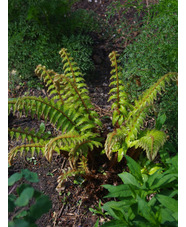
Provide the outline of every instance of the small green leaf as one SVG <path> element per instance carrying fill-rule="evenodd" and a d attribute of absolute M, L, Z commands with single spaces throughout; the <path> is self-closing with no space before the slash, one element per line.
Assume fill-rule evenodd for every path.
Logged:
<path fill-rule="evenodd" d="M 40 124 L 40 128 L 39 130 L 42 134 L 45 130 L 45 124 L 43 122 Z"/>
<path fill-rule="evenodd" d="M 140 186 L 138 182 L 135 177 L 131 174 L 127 172 L 123 172 L 125 173 L 118 174 L 118 175 L 122 180 L 124 184 L 134 185 L 135 186 L 139 188 L 140 188 Z"/>
<path fill-rule="evenodd" d="M 22 173 L 24 177 L 27 181 L 35 183 L 35 182 L 39 182 L 38 176 L 37 173 L 32 172 L 27 169 L 23 169 L 25 170 L 22 170 Z"/>
<path fill-rule="evenodd" d="M 133 176 L 134 176 L 141 182 L 143 182 L 142 178 L 141 169 L 140 165 L 130 157 L 126 155 L 125 156 L 126 160 L 127 158 L 127 164 Z"/>
<path fill-rule="evenodd" d="M 36 201 L 36 203 L 30 207 L 30 216 L 35 220 L 36 220 L 41 217 L 44 213 L 46 213 L 51 209 L 52 205 L 52 204 L 48 196 L 44 195 L 41 195 Z"/>
<path fill-rule="evenodd" d="M 8 186 L 12 186 L 15 182 L 19 181 L 22 177 L 22 173 L 14 173 L 8 180 Z"/>
<path fill-rule="evenodd" d="M 178 201 L 168 196 L 163 195 L 159 194 L 157 194 L 156 197 L 157 199 L 161 204 L 169 209 L 174 212 L 178 212 Z"/>
<path fill-rule="evenodd" d="M 164 114 L 160 115 L 158 115 L 158 119 L 157 117 L 155 128 L 158 130 L 160 130 L 165 122 L 166 120 L 166 115 Z"/>
<path fill-rule="evenodd" d="M 16 199 L 15 204 L 18 206 L 23 207 L 21 206 L 26 206 L 31 198 L 33 197 L 34 192 L 34 188 L 30 187 L 29 187 L 25 189 L 24 189 L 18 198 Z"/>

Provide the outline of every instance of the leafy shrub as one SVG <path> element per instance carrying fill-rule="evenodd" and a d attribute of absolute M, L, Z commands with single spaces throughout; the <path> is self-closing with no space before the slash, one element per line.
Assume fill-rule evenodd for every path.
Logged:
<path fill-rule="evenodd" d="M 62 42 L 63 46 L 66 48 L 80 67 L 81 71 L 86 73 L 91 70 L 94 69 L 94 65 L 92 60 L 91 59 L 93 49 L 92 48 L 93 40 L 87 35 L 71 35 L 70 37 L 64 36 L 63 35 Z"/>
<path fill-rule="evenodd" d="M 95 156 L 91 151 L 96 147 L 99 148 L 103 145 L 100 138 L 102 125 L 97 112 L 93 109 L 83 75 L 76 63 L 64 47 L 60 52 L 62 58 L 64 75 L 56 73 L 52 70 L 47 70 L 45 66 L 38 65 L 36 69 L 36 73 L 44 82 L 48 89 L 49 97 L 44 98 L 31 96 L 26 96 L 9 100 L 9 112 L 17 112 L 21 115 L 30 115 L 34 118 L 49 120 L 59 132 L 58 136 L 53 136 L 43 130 L 38 130 L 40 131 L 18 128 L 9 129 L 11 138 L 21 139 L 23 144 L 26 139 L 29 144 L 24 144 L 14 147 L 9 153 L 10 164 L 19 151 L 23 154 L 23 152 L 39 153 L 40 151 L 50 162 L 54 151 L 55 153 L 67 155 L 72 169 L 61 175 L 58 180 L 60 188 L 64 179 L 75 174 L 90 174 L 88 162 L 94 160 Z M 158 151 L 166 140 L 166 133 L 157 129 L 147 130 L 142 130 L 143 123 L 152 104 L 157 97 L 157 93 L 164 89 L 166 84 L 177 78 L 177 73 L 167 73 L 148 89 L 144 93 L 133 105 L 128 98 L 123 81 L 121 79 L 122 73 L 122 69 L 119 65 L 118 54 L 114 51 L 109 55 L 113 68 L 111 72 L 110 95 L 109 101 L 112 101 L 112 107 L 113 113 L 112 117 L 113 131 L 108 134 L 105 142 L 104 151 L 112 163 L 116 159 L 119 163 L 129 148 L 141 148 L 145 150 L 148 159 L 153 160 L 156 156 Z M 115 152 L 115 156 L 113 159 L 113 152 Z"/>
<path fill-rule="evenodd" d="M 47 196 L 36 190 L 28 184 L 23 183 L 18 187 L 16 189 L 16 193 L 9 193 L 8 198 L 8 212 L 13 213 L 11 212 L 15 212 L 11 220 L 8 225 L 10 227 L 22 226 L 27 227 L 32 226 L 36 226 L 36 224 L 34 224 L 38 218 L 40 218 L 43 214 L 48 212 L 51 208 L 51 202 Z M 23 169 L 20 173 L 15 173 L 9 177 L 8 182 L 8 186 L 14 186 L 11 188 L 15 189 L 16 183 L 22 179 L 24 178 L 25 180 L 33 183 L 37 183 L 38 181 L 38 177 L 36 173 L 31 172 L 27 169 Z M 35 202 L 33 204 L 33 200 L 34 198 Z"/>
<path fill-rule="evenodd" d="M 60 0 L 50 1 L 45 0 L 39 1 L 35 0 L 25 1 L 16 1 L 12 0 L 9 4 L 9 48 L 8 46 L 9 57 L 8 66 L 10 71 L 16 70 L 17 75 L 15 75 L 23 80 L 30 80 L 34 75 L 34 69 L 39 62 L 49 68 L 52 68 L 57 71 L 62 67 L 59 56 L 55 54 L 60 50 L 62 45 L 67 47 L 74 57 L 75 59 L 82 67 L 83 72 L 92 69 L 93 65 L 91 61 L 91 49 L 92 41 L 87 33 L 98 28 L 98 24 L 92 12 L 78 11 L 72 12 L 71 8 L 73 1 Z M 73 42 L 70 44 L 66 37 L 67 37 Z M 86 54 L 83 58 L 82 51 Z"/>
<path fill-rule="evenodd" d="M 123 184 L 117 186 L 107 185 L 102 185 L 110 192 L 105 198 L 115 198 L 115 201 L 111 201 L 104 204 L 102 208 L 107 212 L 106 214 L 111 216 L 114 219 L 102 225 L 103 227 L 110 226 L 152 226 L 178 226 L 178 156 L 176 156 L 167 160 L 168 167 L 163 173 L 162 170 L 158 170 L 154 173 L 152 175 L 142 174 L 140 165 L 131 158 L 129 156 L 125 156 L 127 160 L 127 164 L 130 170 L 130 173 L 126 172 L 119 174 Z"/>
<path fill-rule="evenodd" d="M 178 26 L 177 1 L 175 0 L 169 1 L 163 0 L 151 8 L 150 13 L 151 16 L 148 24 L 144 24 L 142 28 L 141 33 L 132 44 L 126 47 L 121 57 L 121 61 L 123 65 L 123 79 L 127 85 L 127 88 L 132 100 L 139 96 L 143 91 L 160 78 L 161 75 L 171 71 L 178 72 L 178 45 L 177 41 L 178 37 Z M 176 84 L 171 84 L 167 91 L 163 94 L 160 106 L 155 108 L 155 112 L 165 113 L 167 117 L 166 125 L 172 140 L 177 145 L 177 133 L 178 129 L 177 122 L 178 117 L 177 102 L 178 104 L 177 88 Z"/>

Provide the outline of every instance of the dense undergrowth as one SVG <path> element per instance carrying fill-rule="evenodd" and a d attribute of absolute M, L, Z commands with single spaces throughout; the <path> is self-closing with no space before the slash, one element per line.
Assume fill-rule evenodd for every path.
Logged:
<path fill-rule="evenodd" d="M 48 121 L 58 130 L 58 135 L 54 137 L 43 129 L 33 130 L 18 128 L 9 129 L 10 137 L 22 140 L 22 144 L 12 150 L 9 154 L 9 162 L 13 160 L 19 151 L 33 154 L 41 151 L 50 162 L 54 151 L 69 158 L 71 169 L 63 173 L 58 179 L 58 192 L 62 190 L 64 180 L 71 176 L 80 175 L 87 179 L 96 173 L 91 164 L 99 157 L 106 155 L 108 159 L 106 167 L 113 168 L 120 163 L 127 163 L 130 172 L 124 172 L 119 174 L 123 184 L 117 186 L 109 185 L 102 186 L 110 192 L 107 197 L 115 199 L 91 211 L 111 221 L 103 223 L 103 226 L 176 226 L 178 221 L 177 212 L 178 191 L 177 150 L 178 131 L 177 122 L 177 86 L 176 82 L 178 67 L 177 47 L 178 17 L 177 12 L 178 4 L 176 0 L 162 0 L 158 3 L 146 5 L 139 1 L 129 0 L 124 3 L 120 1 L 113 1 L 108 8 L 107 15 L 107 21 L 118 16 L 123 20 L 116 20 L 114 26 L 109 28 L 110 36 L 121 40 L 119 51 L 120 59 L 114 50 L 109 56 L 112 65 L 110 88 L 110 99 L 112 107 L 112 131 L 105 138 L 101 138 L 102 126 L 99 116 L 94 110 L 89 98 L 87 86 L 84 79 L 94 67 L 91 59 L 93 42 L 89 32 L 99 32 L 101 27 L 94 13 L 82 9 L 73 11 L 72 6 L 75 1 L 35 1 L 18 1 L 10 0 L 9 8 L 9 89 L 14 89 L 14 85 L 27 80 L 32 81 L 35 76 L 34 71 L 36 65 L 40 64 L 35 71 L 47 87 L 50 98 L 32 97 L 20 97 L 9 101 L 10 112 L 19 113 Z M 148 115 L 154 119 L 154 127 L 144 128 L 144 121 Z M 131 24 L 128 18 L 133 12 L 135 23 Z M 61 47 L 65 47 L 60 52 L 63 62 L 57 54 Z M 99 226 L 99 219 L 95 226 Z"/>

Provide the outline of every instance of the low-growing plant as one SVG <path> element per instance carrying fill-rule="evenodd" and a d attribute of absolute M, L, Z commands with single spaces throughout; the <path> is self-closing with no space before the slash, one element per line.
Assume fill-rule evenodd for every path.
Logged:
<path fill-rule="evenodd" d="M 131 173 L 125 172 L 119 174 L 123 184 L 117 186 L 109 185 L 102 185 L 110 192 L 105 198 L 115 198 L 114 201 L 110 201 L 104 204 L 102 207 L 107 213 L 103 215 L 110 215 L 113 219 L 100 226 L 108 227 L 115 226 L 161 226 L 178 226 L 178 155 L 172 158 L 169 157 L 169 161 L 167 161 L 168 166 L 164 172 L 162 170 L 158 170 L 151 175 L 142 173 L 140 165 L 131 158 L 129 156 L 125 156 L 127 160 L 127 164 Z"/>
<path fill-rule="evenodd" d="M 81 70 L 84 72 L 91 69 L 93 65 L 90 57 L 91 55 L 91 44 L 92 40 L 88 34 L 91 31 L 97 31 L 98 25 L 98 20 L 96 20 L 96 16 L 91 12 L 87 12 L 84 10 L 80 10 L 72 11 L 72 6 L 75 1 L 60 0 L 48 1 L 49 0 L 35 1 L 19 1 L 21 0 L 16 1 L 12 0 L 9 4 L 9 8 L 8 41 L 9 41 L 8 52 L 9 55 L 8 62 L 9 71 L 16 70 L 17 74 L 14 76 L 14 80 L 31 80 L 35 76 L 34 71 L 39 62 L 49 68 L 51 68 L 58 72 L 62 67 L 60 57 L 55 53 L 63 46 L 68 48 L 71 54 L 80 65 Z M 12 80 L 13 79 L 9 78 L 10 85 Z M 84 58 L 82 55 L 83 51 L 85 53 Z M 68 38 L 71 42 L 69 43 Z"/>
<path fill-rule="evenodd" d="M 36 227 L 37 225 L 35 223 L 37 219 L 41 217 L 44 213 L 46 213 L 51 209 L 52 205 L 50 200 L 49 197 L 38 191 L 34 189 L 31 185 L 24 183 L 20 184 L 19 182 L 23 179 L 27 181 L 32 183 L 36 183 L 39 181 L 38 176 L 36 173 L 32 172 L 27 169 L 25 169 L 20 172 L 16 173 L 15 173 L 9 177 L 8 182 L 8 186 L 11 187 L 9 192 L 8 199 L 8 211 L 10 215 L 10 219 L 8 225 L 10 227 L 22 226 L 27 227 L 32 227 L 30 226 Z"/>
<path fill-rule="evenodd" d="M 122 69 L 119 65 L 118 54 L 114 51 L 109 55 L 113 69 L 111 72 L 110 95 L 109 101 L 112 101 L 112 119 L 113 131 L 107 135 L 106 142 L 101 137 L 102 123 L 97 112 L 94 109 L 91 103 L 86 84 L 80 69 L 64 47 L 60 52 L 62 58 L 64 74 L 60 74 L 56 73 L 52 70 L 47 70 L 45 66 L 38 65 L 35 71 L 38 76 L 43 80 L 48 89 L 49 97 L 41 98 L 43 97 L 27 96 L 9 100 L 9 111 L 14 113 L 19 112 L 19 116 L 26 115 L 30 115 L 34 118 L 49 120 L 52 125 L 58 130 L 58 136 L 53 136 L 43 130 L 38 130 L 40 131 L 18 128 L 9 129 L 10 137 L 29 142 L 15 147 L 9 152 L 9 163 L 11 163 L 20 150 L 20 156 L 31 151 L 32 157 L 34 153 L 41 153 L 46 157 L 48 161 L 52 160 L 53 151 L 66 156 L 69 158 L 71 169 L 61 174 L 58 180 L 60 189 L 63 180 L 70 176 L 78 174 L 87 175 L 91 173 L 90 163 L 94 160 L 96 156 L 93 150 L 97 147 L 100 153 L 104 143 L 104 152 L 111 161 L 111 166 L 122 160 L 124 156 L 131 147 L 135 152 L 135 149 L 140 148 L 145 149 L 148 159 L 153 160 L 156 156 L 158 151 L 166 140 L 167 136 L 165 132 L 155 129 L 150 130 L 148 129 L 142 130 L 143 124 L 152 104 L 166 84 L 177 78 L 177 73 L 170 73 L 166 74 L 162 77 L 148 89 L 144 93 L 135 103 L 131 103 L 125 90 L 124 82 L 121 79 L 122 73 Z"/>
<path fill-rule="evenodd" d="M 92 60 L 91 59 L 92 54 L 93 50 L 92 45 L 93 45 L 93 41 L 90 36 L 86 35 L 78 34 L 80 35 L 71 35 L 70 37 L 64 36 L 62 38 L 62 43 L 65 48 L 68 49 L 69 52 L 74 59 L 80 67 L 80 69 L 83 73 L 87 74 L 87 72 L 92 70 L 94 69 L 94 65 Z"/>

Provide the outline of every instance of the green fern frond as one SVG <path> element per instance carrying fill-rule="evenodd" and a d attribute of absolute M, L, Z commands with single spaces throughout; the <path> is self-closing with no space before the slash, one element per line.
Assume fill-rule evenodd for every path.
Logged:
<path fill-rule="evenodd" d="M 109 56 L 111 62 L 111 66 L 115 68 L 111 70 L 111 78 L 109 78 L 113 81 L 109 84 L 114 88 L 110 89 L 109 95 L 110 94 L 112 94 L 109 98 L 108 102 L 109 101 L 113 100 L 114 101 L 111 108 L 113 111 L 112 124 L 118 128 L 121 126 L 127 117 L 128 115 L 128 108 L 131 108 L 132 106 L 129 101 L 127 93 L 126 94 L 125 89 L 123 81 L 121 80 L 122 76 L 122 69 L 118 64 L 121 62 L 116 58 L 120 55 L 117 52 L 113 51 Z"/>
<path fill-rule="evenodd" d="M 56 79 L 56 77 L 59 75 L 52 70 L 47 70 L 45 66 L 38 65 L 36 69 L 35 70 L 36 76 L 37 74 L 40 78 L 41 80 L 42 78 L 45 84 L 48 88 L 47 92 L 49 93 L 49 97 L 53 96 L 52 100 L 56 100 L 62 104 L 64 104 L 64 102 L 61 92 L 62 94 L 62 90 L 61 90 L 59 85 Z"/>
<path fill-rule="evenodd" d="M 161 91 L 165 89 L 166 84 L 168 84 L 172 81 L 170 80 L 174 81 L 177 80 L 178 74 L 179 73 L 173 72 L 169 72 L 163 76 L 154 84 L 148 89 L 144 92 L 142 96 L 137 100 L 136 101 L 134 106 L 134 110 L 133 111 L 130 115 L 132 115 L 136 114 L 137 111 L 139 111 L 146 106 L 151 106 L 149 105 L 153 104 L 154 100 L 156 100 L 157 96 L 157 93 L 161 93 Z"/>
<path fill-rule="evenodd" d="M 8 161 L 10 165 L 11 165 L 13 158 L 18 154 L 16 153 L 20 152 L 20 156 L 24 155 L 23 154 L 23 152 L 25 152 L 25 156 L 29 151 L 33 157 L 34 153 L 35 153 L 39 154 L 41 151 L 44 156 L 45 142 L 42 143 L 38 143 L 26 144 L 14 147 L 9 153 L 8 156 Z"/>
<path fill-rule="evenodd" d="M 72 58 L 65 48 L 64 48 L 59 52 L 62 58 L 64 74 L 65 74 L 66 80 L 71 87 L 72 88 L 68 91 L 66 99 L 66 103 L 71 104 L 70 108 L 74 108 L 79 111 L 77 112 L 81 112 L 84 114 L 88 114 L 89 120 L 93 121 L 95 124 L 101 126 L 102 124 L 98 117 L 98 114 L 93 110 L 93 106 L 91 103 L 87 86 L 84 82 L 84 79 L 79 67 L 77 67 L 77 65 Z"/>
<path fill-rule="evenodd" d="M 8 115 L 13 112 L 14 114 L 16 110 L 15 107 L 15 106 L 17 99 L 18 98 L 9 98 L 8 101 Z"/>
<path fill-rule="evenodd" d="M 17 140 L 15 141 L 21 140 L 22 142 L 23 143 L 28 141 L 30 144 L 31 142 L 36 143 L 46 141 L 50 136 L 50 134 L 41 132 L 40 129 L 37 133 L 34 129 L 30 130 L 29 128 L 25 128 L 23 129 L 19 127 L 20 128 L 16 128 L 8 129 L 8 132 L 12 140 L 14 138 Z"/>
<path fill-rule="evenodd" d="M 128 147 L 126 146 L 125 139 L 128 133 L 125 127 L 124 126 L 120 126 L 122 127 L 118 128 L 112 132 L 107 135 L 107 138 L 105 142 L 105 147 L 104 145 L 105 150 L 104 150 L 108 158 L 111 159 L 112 156 L 110 155 L 114 152 L 117 152 L 122 150 L 122 155 L 126 154 Z M 121 155 L 118 156 L 118 161 L 121 161 Z"/>
<path fill-rule="evenodd" d="M 36 97 L 29 96 L 27 97 L 22 97 L 17 100 L 16 104 L 15 109 L 19 111 L 20 115 L 25 114 L 26 116 L 30 114 L 33 119 L 36 114 L 39 120 L 42 116 L 47 122 L 48 118 L 50 122 L 63 132 L 70 131 L 76 129 L 78 132 L 78 130 L 74 121 L 72 121 L 72 118 L 76 118 L 81 117 L 77 114 L 75 114 L 71 113 L 69 109 L 63 105 L 59 105 L 52 100 L 48 100 L 48 98 Z"/>
<path fill-rule="evenodd" d="M 168 83 L 172 80 L 176 80 L 177 76 L 177 73 L 169 73 L 167 74 L 166 74 L 162 77 L 154 84 L 147 90 L 143 93 L 142 97 L 139 98 L 135 103 L 133 110 L 129 113 L 127 121 L 125 122 L 126 126 L 129 130 L 129 131 L 128 135 L 126 139 L 127 143 L 136 139 L 137 137 L 137 135 L 144 123 L 144 121 L 148 112 L 154 101 L 157 97 L 157 93 L 164 89 L 165 89 L 166 82 L 167 83 Z"/>
<path fill-rule="evenodd" d="M 143 136 L 141 137 L 137 140 L 132 143 L 131 142 L 131 146 L 135 146 L 135 148 L 141 147 L 142 148 L 146 151 L 147 158 L 152 161 L 156 157 L 159 150 L 164 144 L 166 142 L 167 136 L 163 131 L 159 131 L 154 129 L 155 130 L 148 130 L 144 132 L 143 131 Z"/>
<path fill-rule="evenodd" d="M 82 140 L 82 136 L 76 133 L 70 134 L 72 133 L 69 133 L 67 134 L 60 135 L 56 137 L 51 139 L 46 145 L 45 150 L 45 155 L 48 161 L 51 161 L 53 152 L 55 151 L 59 153 L 60 153 L 60 150 L 65 150 L 69 152 L 76 144 L 81 142 Z"/>

